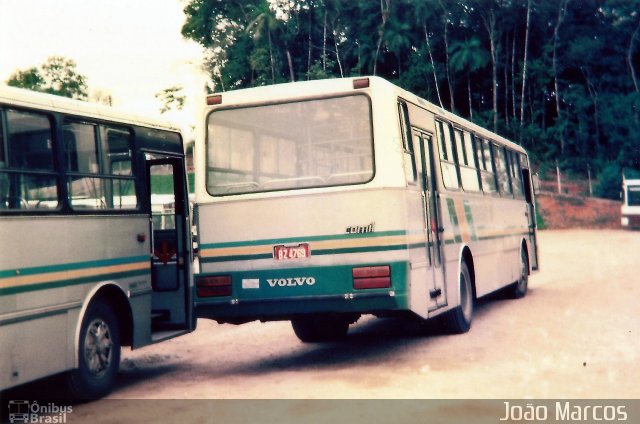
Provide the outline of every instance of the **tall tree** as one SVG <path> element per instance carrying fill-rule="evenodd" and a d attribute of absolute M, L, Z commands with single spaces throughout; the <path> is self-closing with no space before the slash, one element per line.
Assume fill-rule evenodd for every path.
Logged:
<path fill-rule="evenodd" d="M 465 71 L 467 78 L 467 87 L 469 111 L 469 118 L 473 119 L 472 95 L 471 88 L 471 74 L 483 68 L 489 62 L 489 56 L 482 46 L 480 40 L 476 36 L 462 42 L 458 41 L 451 44 L 451 66 L 456 72 Z"/>
<path fill-rule="evenodd" d="M 88 96 L 87 78 L 77 72 L 75 61 L 63 57 L 53 56 L 38 68 L 33 67 L 23 71 L 18 70 L 11 75 L 7 81 L 8 85 L 34 90 L 76 99 L 87 100 Z"/>

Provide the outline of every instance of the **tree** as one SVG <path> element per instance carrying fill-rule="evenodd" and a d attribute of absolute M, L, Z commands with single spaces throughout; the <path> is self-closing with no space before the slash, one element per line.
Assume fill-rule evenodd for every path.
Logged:
<path fill-rule="evenodd" d="M 175 107 L 178 110 L 182 110 L 185 104 L 186 96 L 182 94 L 183 86 L 174 86 L 163 90 L 155 94 L 155 97 L 162 102 L 162 106 L 160 109 L 161 114 L 165 113 Z"/>
<path fill-rule="evenodd" d="M 450 60 L 453 70 L 457 72 L 466 71 L 468 96 L 469 112 L 470 119 L 473 119 L 471 85 L 471 74 L 485 67 L 489 60 L 488 54 L 481 45 L 480 39 L 473 37 L 463 42 L 457 41 L 451 44 L 451 55 Z"/>
<path fill-rule="evenodd" d="M 8 85 L 29 89 L 34 91 L 38 91 L 82 100 L 88 100 L 86 77 L 80 74 L 76 71 L 76 64 L 73 60 L 62 57 L 55 56 L 50 58 L 39 68 L 30 68 L 24 71 L 19 70 L 12 74 L 7 82 Z"/>

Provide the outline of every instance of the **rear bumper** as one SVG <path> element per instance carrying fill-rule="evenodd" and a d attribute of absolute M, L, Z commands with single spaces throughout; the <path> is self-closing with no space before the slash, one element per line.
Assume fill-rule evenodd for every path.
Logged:
<path fill-rule="evenodd" d="M 640 215 L 622 215 L 621 220 L 621 224 L 623 227 L 632 228 L 640 228 Z"/>
<path fill-rule="evenodd" d="M 203 298 L 197 297 L 197 288 L 194 294 L 195 302 L 195 313 L 197 317 L 213 319 L 219 322 L 242 323 L 257 320 L 266 321 L 287 320 L 300 315 L 324 313 L 339 314 L 364 314 L 408 310 L 410 306 L 407 286 L 408 262 L 391 263 L 391 286 L 387 288 L 363 289 L 353 289 L 352 265 L 232 272 L 227 273 L 232 279 L 232 291 L 231 296 Z M 202 274 L 203 276 L 225 274 L 225 273 Z"/>

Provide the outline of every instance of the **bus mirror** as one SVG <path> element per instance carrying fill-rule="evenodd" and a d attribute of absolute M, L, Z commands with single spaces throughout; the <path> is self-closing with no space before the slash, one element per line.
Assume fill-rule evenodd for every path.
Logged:
<path fill-rule="evenodd" d="M 532 176 L 532 178 L 533 190 L 536 195 L 540 193 L 540 179 L 538 174 L 537 173 Z"/>

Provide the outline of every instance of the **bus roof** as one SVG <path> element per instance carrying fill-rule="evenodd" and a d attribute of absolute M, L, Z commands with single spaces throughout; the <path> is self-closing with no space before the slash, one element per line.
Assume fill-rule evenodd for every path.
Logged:
<path fill-rule="evenodd" d="M 348 93 L 358 91 L 360 82 L 365 85 L 360 88 L 368 88 L 379 91 L 386 91 L 409 102 L 419 105 L 438 116 L 487 138 L 500 142 L 520 152 L 525 152 L 522 147 L 503 137 L 446 110 L 380 77 L 374 76 L 354 77 L 293 82 L 248 88 L 216 93 L 207 96 L 207 103 L 214 106 L 206 108 L 207 114 L 212 108 L 242 106 L 270 103 L 277 103 L 289 100 L 298 100 L 337 95 L 344 95 Z"/>
<path fill-rule="evenodd" d="M 16 106 L 36 108 L 42 110 L 47 110 L 83 116 L 90 118 L 112 121 L 166 130 L 181 131 L 179 126 L 158 117 L 143 116 L 126 110 L 105 105 L 72 99 L 66 97 L 33 91 L 4 85 L 0 85 L 0 104 L 5 104 Z"/>

